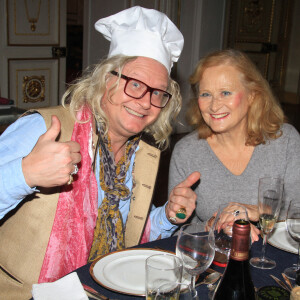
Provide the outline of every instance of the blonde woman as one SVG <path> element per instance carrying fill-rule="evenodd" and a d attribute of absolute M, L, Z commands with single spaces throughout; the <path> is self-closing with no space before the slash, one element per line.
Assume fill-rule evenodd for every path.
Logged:
<path fill-rule="evenodd" d="M 300 194 L 300 139 L 299 134 L 293 126 L 284 122 L 284 114 L 279 104 L 275 98 L 268 83 L 247 55 L 237 50 L 228 49 L 212 53 L 200 60 L 190 79 L 193 95 L 191 100 L 187 118 L 195 130 L 177 143 L 172 154 L 170 169 L 169 186 L 170 191 L 189 174 L 194 171 L 199 171 L 201 175 L 201 180 L 195 191 L 197 195 L 197 204 L 195 212 L 195 220 L 204 222 L 211 218 L 221 204 L 231 202 L 228 209 L 235 210 L 235 203 L 243 203 L 247 208 L 250 221 L 258 221 L 257 201 L 258 183 L 260 177 L 269 176 L 279 176 L 284 179 L 285 199 L 292 198 Z M 258 231 L 254 229 L 251 237 L 256 241 Z M 281 215 L 284 216 L 284 207 Z"/>

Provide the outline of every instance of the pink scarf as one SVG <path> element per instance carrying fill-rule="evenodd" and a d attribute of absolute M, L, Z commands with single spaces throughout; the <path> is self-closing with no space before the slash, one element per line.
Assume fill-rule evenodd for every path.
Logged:
<path fill-rule="evenodd" d="M 92 115 L 88 108 L 83 108 L 77 115 L 77 119 L 82 120 L 86 120 L 91 119 L 86 123 L 75 123 L 72 135 L 71 140 L 78 142 L 81 146 L 81 153 L 82 159 L 80 164 L 78 165 L 79 169 L 78 174 L 74 176 L 75 180 L 71 186 L 66 185 L 61 188 L 54 221 L 38 282 L 52 282 L 80 267 L 86 265 L 93 240 L 94 230 L 97 217 L 98 197 L 97 184 L 95 176 L 92 169 L 92 160 L 89 154 L 89 141 L 92 137 Z"/>

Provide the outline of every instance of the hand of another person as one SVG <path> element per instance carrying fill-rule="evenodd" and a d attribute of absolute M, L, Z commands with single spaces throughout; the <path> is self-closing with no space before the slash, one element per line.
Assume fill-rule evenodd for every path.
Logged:
<path fill-rule="evenodd" d="M 70 175 L 74 170 L 74 164 L 81 162 L 80 148 L 80 144 L 74 141 L 60 142 L 55 141 L 61 130 L 61 125 L 59 120 L 56 116 L 52 116 L 52 120 L 50 128 L 42 135 L 39 138 L 34 148 L 22 161 L 22 168 L 25 180 L 29 187 L 34 187 L 38 186 L 43 187 L 50 187 L 64 185 L 69 181 Z"/>
<path fill-rule="evenodd" d="M 250 223 L 250 227 L 251 231 L 250 230 L 251 239 L 252 243 L 258 241 L 259 239 L 259 235 L 261 232 L 256 226 Z"/>
<path fill-rule="evenodd" d="M 248 210 L 247 211 L 247 214 L 245 209 L 241 209 L 243 207 L 247 209 L 245 205 L 241 203 L 233 202 L 229 202 L 227 206 L 224 207 L 220 213 L 217 221 L 216 228 L 219 232 L 222 228 L 223 230 L 226 228 L 231 228 L 228 230 L 232 230 L 232 227 L 236 219 L 249 219 Z M 214 215 L 217 215 L 217 212 L 215 212 Z M 237 212 L 239 213 L 237 215 L 236 211 Z"/>
<path fill-rule="evenodd" d="M 257 205 L 252 205 L 235 202 L 229 202 L 226 208 L 223 209 L 224 212 L 230 212 L 228 213 L 221 214 L 217 224 L 216 223 L 216 228 L 217 230 L 224 229 L 229 226 L 233 226 L 233 224 L 235 220 L 235 211 L 241 210 L 238 208 L 242 205 L 247 209 L 247 213 L 249 221 L 257 221 L 258 219 L 258 210 Z M 257 227 L 252 224 L 250 224 L 251 230 L 250 235 L 251 233 L 251 238 L 252 242 L 258 241 L 259 237 L 260 231 Z M 214 223 L 217 212 L 215 212 L 211 218 L 207 221 L 206 227 L 207 231 L 213 224 Z"/>
<path fill-rule="evenodd" d="M 247 210 L 248 219 L 251 221 L 255 221 L 256 223 L 259 219 L 259 216 L 258 209 L 257 205 L 253 205 L 241 203 L 235 202 L 229 202 L 228 205 L 225 210 L 231 212 L 229 211 L 235 212 L 233 211 L 239 210 L 239 206 L 241 205 L 245 207 Z M 228 218 L 229 215 L 225 216 Z M 228 220 L 224 220 L 224 222 L 226 221 Z M 223 219 L 222 220 L 223 222 Z"/>
<path fill-rule="evenodd" d="M 250 220 L 256 222 L 259 220 L 259 216 L 258 207 L 257 205 L 243 204 L 242 205 L 246 207 L 248 214 L 249 221 Z"/>
<path fill-rule="evenodd" d="M 173 188 L 170 194 L 168 202 L 166 206 L 166 215 L 169 220 L 173 223 L 179 224 L 184 222 L 190 217 L 194 210 L 196 206 L 196 199 L 197 197 L 195 192 L 190 187 L 197 182 L 200 178 L 200 172 L 193 172 L 182 182 Z M 183 207 L 186 209 L 186 217 L 183 219 L 176 218 L 176 222 L 173 221 L 176 216 L 176 212 Z"/>
<path fill-rule="evenodd" d="M 205 227 L 205 231 L 209 231 L 212 227 L 214 225 L 215 219 L 217 215 L 217 211 L 216 211 L 211 218 L 206 221 Z"/>

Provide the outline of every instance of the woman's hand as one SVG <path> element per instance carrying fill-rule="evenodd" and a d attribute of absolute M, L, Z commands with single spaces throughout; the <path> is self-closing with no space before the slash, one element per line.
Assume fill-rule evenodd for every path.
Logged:
<path fill-rule="evenodd" d="M 257 205 L 243 204 L 242 205 L 246 207 L 248 213 L 248 217 L 250 221 L 254 221 L 255 222 L 259 221 L 259 216 L 258 207 Z"/>
<path fill-rule="evenodd" d="M 197 197 L 195 192 L 190 187 L 197 182 L 200 178 L 200 172 L 194 172 L 188 176 L 185 180 L 173 188 L 170 194 L 168 203 L 167 204 L 165 210 L 167 218 L 174 224 L 179 224 L 183 223 L 190 217 L 194 210 L 196 206 L 196 199 Z M 186 217 L 183 219 L 176 218 L 176 212 L 181 208 L 185 208 L 186 212 Z"/>
<path fill-rule="evenodd" d="M 258 221 L 258 209 L 256 205 L 252 205 L 235 202 L 229 202 L 227 206 L 223 208 L 222 212 L 219 217 L 216 226 L 216 230 L 233 230 L 231 229 L 236 218 L 236 213 L 237 211 L 241 212 L 241 206 L 243 206 L 247 209 L 247 213 L 249 221 Z M 259 237 L 260 231 L 257 227 L 250 223 L 251 233 L 250 231 L 252 243 L 253 242 L 258 241 Z M 210 229 L 214 222 L 217 214 L 217 212 L 215 212 L 211 218 L 207 221 L 206 226 L 206 230 Z"/>
<path fill-rule="evenodd" d="M 260 230 L 254 225 L 250 223 L 250 227 L 251 231 L 250 230 L 251 239 L 252 243 L 258 241 L 259 239 Z"/>
<path fill-rule="evenodd" d="M 237 210 L 238 210 L 239 206 L 244 206 L 247 210 L 248 217 L 249 221 L 252 221 L 257 222 L 259 219 L 258 207 L 257 205 L 253 205 L 241 203 L 235 202 L 229 202 L 227 207 L 224 209 L 229 212 L 231 211 L 234 212 Z"/>
<path fill-rule="evenodd" d="M 62 142 L 55 141 L 60 132 L 61 126 L 59 119 L 55 116 L 52 116 L 52 122 L 50 128 L 42 135 L 41 135 L 32 151 L 22 160 L 22 168 L 24 177 L 27 184 L 31 187 L 39 186 L 42 187 L 50 187 L 64 185 L 69 181 L 70 175 L 75 169 L 74 164 L 81 162 L 80 148 L 80 144 L 74 141 Z"/>
<path fill-rule="evenodd" d="M 211 218 L 207 220 L 207 221 L 205 225 L 205 231 L 209 231 L 212 227 L 214 224 L 217 213 L 216 211 Z"/>

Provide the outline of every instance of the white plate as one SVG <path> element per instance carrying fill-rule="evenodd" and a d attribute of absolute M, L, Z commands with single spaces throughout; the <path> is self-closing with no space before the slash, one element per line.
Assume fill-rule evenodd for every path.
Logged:
<path fill-rule="evenodd" d="M 287 231 L 285 222 L 278 222 L 277 224 L 276 222 L 274 229 L 272 233 L 268 239 L 268 243 L 275 247 L 285 251 L 297 254 L 298 252 L 298 243 L 294 240 L 291 237 Z"/>
<path fill-rule="evenodd" d="M 145 296 L 145 260 L 150 256 L 156 254 L 161 254 L 164 252 L 175 254 L 172 252 L 153 249 L 126 249 L 105 255 L 91 265 L 90 270 L 91 275 L 96 282 L 108 289 L 121 293 L 139 296 Z"/>

